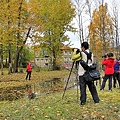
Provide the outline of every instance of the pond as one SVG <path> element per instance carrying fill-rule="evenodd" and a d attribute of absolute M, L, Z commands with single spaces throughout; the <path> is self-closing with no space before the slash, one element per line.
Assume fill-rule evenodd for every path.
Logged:
<path fill-rule="evenodd" d="M 19 99 L 23 97 L 27 97 L 29 94 L 34 93 L 37 95 L 48 94 L 61 91 L 64 91 L 66 87 L 66 91 L 68 89 L 76 89 L 76 77 L 73 73 L 69 78 L 69 76 L 65 76 L 63 79 L 59 78 L 54 78 L 50 80 L 46 80 L 43 82 L 37 82 L 30 85 L 26 84 L 25 86 L 19 87 L 15 87 L 7 89 L 1 90 L 0 91 L 1 91 L 0 94 L 0 100 L 14 100 Z"/>
<path fill-rule="evenodd" d="M 47 80 L 41 83 L 35 83 L 30 86 L 30 89 L 32 89 L 32 91 L 39 95 L 52 93 L 62 91 L 64 91 L 65 87 L 67 89 L 76 89 L 76 85 L 75 76 L 71 76 L 69 80 L 67 77 L 67 75 L 64 79 L 58 78 L 54 78 L 51 80 Z"/>

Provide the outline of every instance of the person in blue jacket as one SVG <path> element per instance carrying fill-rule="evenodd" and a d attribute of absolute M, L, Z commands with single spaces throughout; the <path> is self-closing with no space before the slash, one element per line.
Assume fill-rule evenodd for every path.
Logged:
<path fill-rule="evenodd" d="M 114 65 L 114 69 L 113 80 L 113 87 L 116 88 L 117 81 L 118 81 L 119 87 L 120 89 L 120 63 L 117 57 L 115 62 L 117 63 Z"/>

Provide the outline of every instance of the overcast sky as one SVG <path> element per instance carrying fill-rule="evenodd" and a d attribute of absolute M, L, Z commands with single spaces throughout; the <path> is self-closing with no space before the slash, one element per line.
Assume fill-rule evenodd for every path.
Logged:
<path fill-rule="evenodd" d="M 111 10 L 113 9 L 113 4 L 116 3 L 117 3 L 118 12 L 118 16 L 119 20 L 118 19 L 119 25 L 118 23 L 120 29 L 120 0 L 104 0 L 104 4 L 105 2 L 108 3 L 108 9 L 110 14 L 113 15 Z M 73 34 L 75 33 L 68 32 L 67 33 L 70 38 L 71 43 L 73 44 L 72 47 L 76 47 L 79 48 L 80 46 L 79 37 L 78 39 L 77 35 Z M 84 31 L 89 31 L 87 29 L 87 27 L 89 24 L 89 20 L 84 20 L 87 22 L 84 22 Z M 76 21 L 76 19 L 74 19 L 73 22 L 75 27 L 79 26 L 78 25 Z M 92 2 L 93 8 L 92 6 L 93 10 L 94 10 L 96 6 L 95 5 L 93 2 L 96 0 L 91 0 Z M 84 15 L 84 19 L 90 19 L 86 17 L 88 16 L 86 15 Z M 85 32 L 87 34 L 84 36 L 88 36 L 86 35 L 89 33 Z M 86 0 L 81 0 L 83 2 Z M 102 0 L 101 1 L 102 3 Z"/>

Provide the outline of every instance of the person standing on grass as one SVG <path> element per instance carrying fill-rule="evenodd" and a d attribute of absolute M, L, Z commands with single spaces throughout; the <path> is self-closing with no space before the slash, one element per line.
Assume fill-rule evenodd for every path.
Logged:
<path fill-rule="evenodd" d="M 80 104 L 82 105 L 86 104 L 86 97 L 87 99 L 86 94 L 86 87 L 88 86 L 90 92 L 92 96 L 95 103 L 99 103 L 100 99 L 99 99 L 97 91 L 93 81 L 86 81 L 83 76 L 86 71 L 84 69 L 81 65 L 79 61 L 78 67 L 79 82 L 80 88 Z M 85 61 L 86 63 L 87 61 L 87 54 L 85 52 L 89 53 L 90 52 L 89 47 L 89 46 L 88 42 L 83 42 L 81 45 L 81 50 L 82 48 L 81 56 L 79 51 L 79 53 L 75 52 L 79 49 L 75 49 L 73 50 L 72 59 L 74 61 L 78 61 L 81 59 Z M 88 60 L 88 65 L 89 67 L 92 63 L 93 59 L 93 53 L 91 59 L 92 60 Z"/>
<path fill-rule="evenodd" d="M 120 89 L 120 67 L 119 69 L 120 66 L 118 58 L 117 57 L 115 62 L 117 63 L 114 65 L 114 69 L 113 80 L 113 87 L 116 88 L 117 81 L 118 81 L 119 87 Z"/>
<path fill-rule="evenodd" d="M 29 79 L 30 81 L 32 71 L 32 67 L 30 62 L 28 62 L 28 64 L 26 68 L 27 68 L 26 73 L 27 71 L 26 80 Z"/>
<path fill-rule="evenodd" d="M 117 80 L 120 88 L 120 83 L 119 76 L 120 72 L 119 74 L 120 69 L 120 65 L 117 58 L 116 59 L 116 63 L 114 67 L 113 82 L 113 87 L 116 88 L 116 87 Z"/>
<path fill-rule="evenodd" d="M 108 85 L 109 91 L 112 91 L 112 79 L 114 72 L 114 68 L 115 62 L 113 57 L 113 53 L 108 53 L 107 56 L 107 58 L 104 58 L 102 62 L 102 66 L 103 65 L 107 66 L 105 68 L 105 72 L 104 70 L 105 74 L 105 76 L 104 74 L 102 85 L 100 89 L 102 92 L 104 90 L 107 79 L 109 79 L 109 87 Z"/>

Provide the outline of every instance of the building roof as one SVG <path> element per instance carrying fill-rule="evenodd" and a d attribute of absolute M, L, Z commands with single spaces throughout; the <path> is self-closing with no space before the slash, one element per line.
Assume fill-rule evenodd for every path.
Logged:
<path fill-rule="evenodd" d="M 59 49 L 62 50 L 71 50 L 72 48 L 68 46 L 63 46 Z"/>

